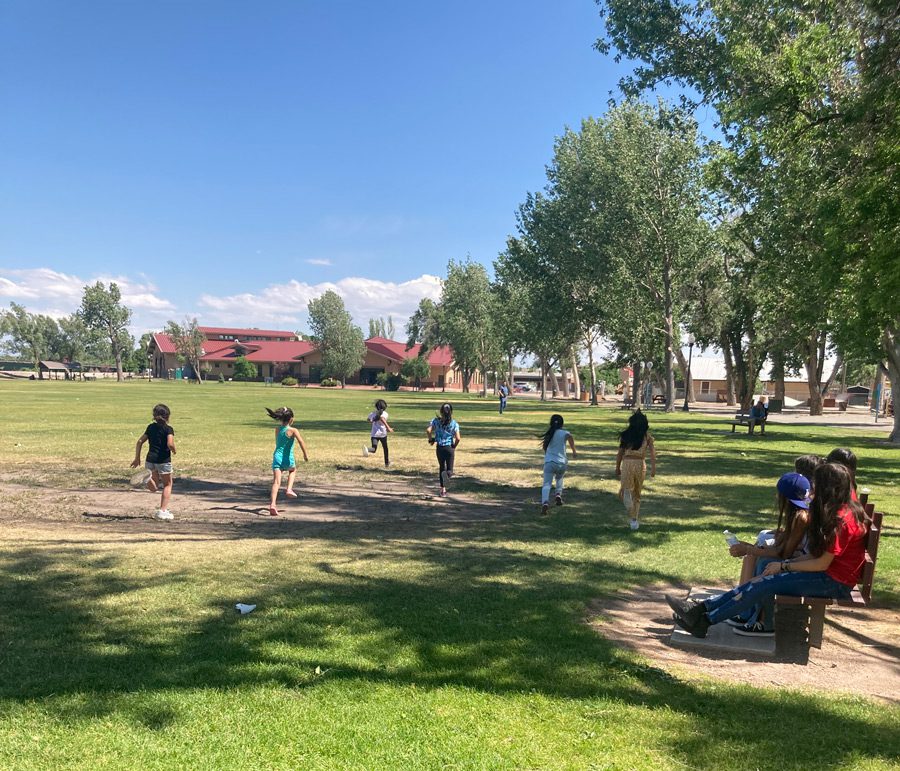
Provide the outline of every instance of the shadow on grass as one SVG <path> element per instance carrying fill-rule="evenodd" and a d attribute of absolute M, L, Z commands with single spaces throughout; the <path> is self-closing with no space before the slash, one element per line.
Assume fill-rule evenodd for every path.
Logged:
<path fill-rule="evenodd" d="M 0 666 L 0 699 L 17 702 L 44 699 L 40 710 L 63 721 L 123 712 L 142 725 L 158 731 L 177 719 L 164 705 L 131 711 L 114 697 L 130 693 L 278 685 L 291 689 L 312 689 L 323 679 L 347 682 L 348 693 L 361 684 L 391 684 L 429 688 L 460 687 L 495 694 L 542 694 L 554 698 L 583 701 L 585 711 L 602 702 L 678 712 L 701 723 L 704 731 L 654 737 L 680 759 L 698 758 L 708 746 L 752 746 L 759 767 L 784 766 L 784 746 L 804 746 L 803 765 L 838 765 L 867 758 L 889 761 L 900 753 L 900 737 L 889 713 L 873 713 L 864 719 L 816 697 L 683 682 L 618 650 L 581 622 L 584 598 L 615 593 L 619 587 L 674 581 L 666 572 L 625 567 L 608 561 L 555 556 L 498 545 L 461 543 L 396 543 L 312 565 L 302 580 L 273 582 L 257 594 L 258 612 L 245 618 L 227 612 L 235 599 L 207 591 L 184 620 L 169 612 L 164 620 L 139 612 L 140 604 L 128 596 L 138 592 L 175 592 L 192 577 L 179 573 L 130 578 L 110 553 L 70 548 L 19 549 L 2 554 L 0 585 L 7 607 L 17 609 L 4 617 Z M 383 561 L 389 557 L 395 565 L 408 561 L 420 568 L 413 576 L 367 572 L 365 560 Z M 77 701 L 53 698 L 78 693 Z"/>

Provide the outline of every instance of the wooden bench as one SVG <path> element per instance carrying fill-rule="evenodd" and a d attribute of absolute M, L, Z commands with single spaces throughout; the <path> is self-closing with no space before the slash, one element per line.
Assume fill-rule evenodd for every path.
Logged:
<path fill-rule="evenodd" d="M 735 433 L 736 426 L 748 426 L 748 434 L 753 434 L 756 425 L 760 424 L 761 430 L 761 434 L 765 434 L 765 427 L 767 422 L 767 418 L 759 419 L 752 418 L 747 414 L 741 413 L 737 413 L 734 419 L 730 421 L 732 433 Z"/>
<path fill-rule="evenodd" d="M 853 589 L 850 599 L 842 600 L 776 595 L 776 617 L 775 621 L 776 639 L 776 651 L 779 647 L 779 635 L 785 636 L 785 624 L 779 624 L 779 610 L 783 608 L 799 607 L 805 609 L 805 617 L 800 620 L 805 625 L 806 642 L 809 647 L 821 648 L 823 639 L 825 608 L 835 604 L 842 607 L 869 607 L 884 513 L 874 511 L 874 504 L 868 503 L 866 494 L 861 494 L 860 500 L 870 521 L 865 541 L 865 561 L 859 584 Z"/>

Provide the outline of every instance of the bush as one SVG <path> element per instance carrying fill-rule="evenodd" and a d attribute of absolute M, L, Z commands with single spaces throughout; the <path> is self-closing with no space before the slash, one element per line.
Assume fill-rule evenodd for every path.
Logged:
<path fill-rule="evenodd" d="M 377 375 L 376 379 L 376 383 L 388 391 L 398 391 L 405 380 L 401 375 L 390 373 L 386 373 L 382 372 Z"/>
<path fill-rule="evenodd" d="M 245 357 L 241 356 L 235 360 L 234 369 L 234 380 L 253 380 L 257 378 L 257 370 L 256 366 L 249 362 Z"/>
<path fill-rule="evenodd" d="M 291 376 L 286 376 L 281 381 L 281 385 L 286 386 L 296 386 L 298 382 L 297 379 Z"/>
<path fill-rule="evenodd" d="M 218 376 L 218 381 L 219 383 L 223 383 L 227 382 L 225 380 L 224 374 L 220 372 Z"/>
<path fill-rule="evenodd" d="M 320 385 L 323 387 L 337 387 L 341 385 L 340 381 L 333 378 L 326 378 L 328 377 L 322 379 Z"/>

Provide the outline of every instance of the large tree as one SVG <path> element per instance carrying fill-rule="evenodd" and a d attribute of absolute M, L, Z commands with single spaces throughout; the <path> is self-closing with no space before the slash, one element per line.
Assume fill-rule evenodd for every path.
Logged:
<path fill-rule="evenodd" d="M 821 371 L 817 339 L 827 326 L 854 355 L 866 355 L 877 343 L 896 392 L 900 389 L 900 225 L 900 33 L 900 13 L 895 2 L 825 0 L 819 3 L 775 2 L 762 11 L 754 0 L 650 0 L 637 4 L 624 0 L 603 0 L 608 37 L 597 46 L 604 50 L 614 45 L 622 56 L 643 62 L 622 85 L 631 94 L 672 80 L 692 88 L 699 101 L 717 110 L 726 143 L 733 154 L 733 180 L 747 191 L 748 218 L 776 217 L 779 226 L 762 234 L 776 236 L 774 244 L 766 238 L 755 243 L 762 251 L 784 255 L 776 235 L 789 233 L 790 222 L 801 225 L 800 235 L 812 235 L 808 250 L 815 253 L 817 275 L 812 288 L 817 293 L 824 277 L 827 290 L 812 303 L 823 315 L 809 325 L 805 355 L 808 369 Z M 776 210 L 760 205 L 767 189 L 779 192 Z M 892 438 L 900 443 L 900 417 L 896 417 Z"/>
<path fill-rule="evenodd" d="M 33 364 L 39 378 L 42 378 L 39 362 L 50 354 L 54 340 L 59 337 L 59 328 L 57 322 L 49 316 L 29 313 L 23 306 L 11 302 L 9 310 L 0 312 L 0 348 L 9 354 L 29 359 Z"/>
<path fill-rule="evenodd" d="M 360 369 L 365 359 L 366 349 L 362 330 L 353 323 L 352 318 L 345 308 L 343 300 L 336 292 L 329 290 L 321 296 L 310 301 L 308 307 L 311 336 L 322 356 L 322 368 L 325 375 L 340 380 L 343 387 L 348 377 Z"/>
<path fill-rule="evenodd" d="M 78 314 L 86 327 L 103 335 L 108 342 L 115 362 L 118 382 L 123 380 L 123 359 L 125 352 L 131 348 L 133 341 L 127 329 L 131 319 L 131 311 L 122 302 L 120 289 L 115 282 L 111 282 L 108 288 L 98 280 L 94 285 L 85 287 L 81 305 Z"/>
<path fill-rule="evenodd" d="M 182 363 L 190 366 L 194 373 L 197 384 L 202 384 L 201 359 L 204 353 L 205 336 L 200 329 L 196 318 L 185 318 L 184 322 L 180 324 L 174 321 L 170 321 L 166 324 L 165 333 L 171 340 L 176 350 L 177 357 Z"/>

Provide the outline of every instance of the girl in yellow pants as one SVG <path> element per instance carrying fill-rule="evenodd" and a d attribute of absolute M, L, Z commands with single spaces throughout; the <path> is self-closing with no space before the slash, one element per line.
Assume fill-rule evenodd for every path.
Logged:
<path fill-rule="evenodd" d="M 646 473 L 646 453 L 650 452 L 651 466 L 650 476 L 654 478 L 656 471 L 656 457 L 654 441 L 649 432 L 649 425 L 646 416 L 639 410 L 631 415 L 626 429 L 620 433 L 620 443 L 616 461 L 616 475 L 621 481 L 619 495 L 627 510 L 632 531 L 639 529 L 639 514 L 642 488 Z"/>

